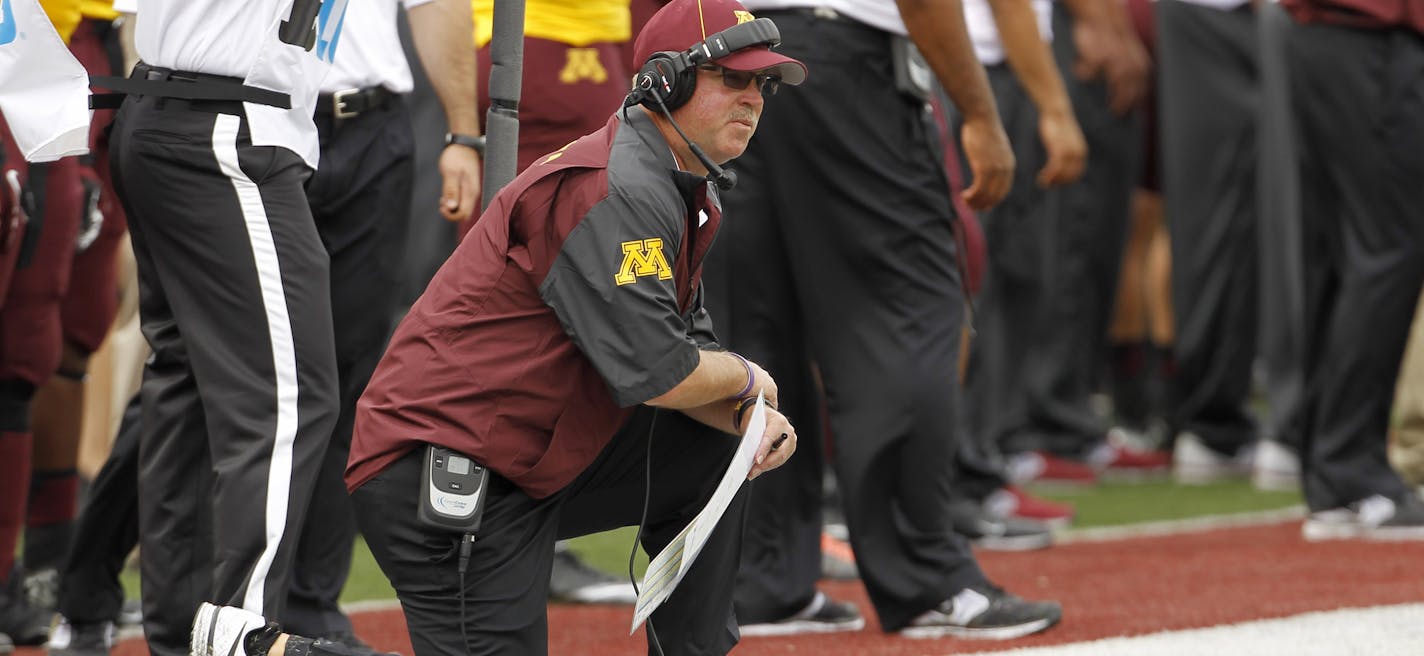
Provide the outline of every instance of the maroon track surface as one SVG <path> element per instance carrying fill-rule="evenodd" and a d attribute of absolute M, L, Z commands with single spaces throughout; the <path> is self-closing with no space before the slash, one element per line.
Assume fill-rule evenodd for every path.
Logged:
<path fill-rule="evenodd" d="M 1424 543 L 1375 543 L 1351 541 L 1310 544 L 1300 540 L 1298 521 L 1271 526 L 1230 529 L 1181 535 L 1065 545 L 1044 551 L 1019 554 L 980 553 L 981 562 L 992 579 L 1024 597 L 1059 599 L 1066 609 L 1063 624 L 1043 634 L 1006 643 L 956 640 L 911 640 L 881 633 L 862 586 L 857 582 L 823 584 L 832 596 L 855 601 L 869 619 L 867 629 L 854 633 L 746 639 L 734 653 L 751 656 L 778 654 L 930 656 L 1072 642 L 1241 622 L 1330 609 L 1424 601 L 1424 578 L 1418 575 L 1418 564 L 1424 561 Z M 627 636 L 631 607 L 550 606 L 550 654 L 613 655 L 643 653 L 643 636 Z M 355 614 L 357 632 L 377 648 L 412 654 L 398 609 Z M 140 640 L 120 644 L 115 656 L 141 656 L 145 651 Z M 39 656 L 39 650 L 20 649 L 16 656 Z"/>

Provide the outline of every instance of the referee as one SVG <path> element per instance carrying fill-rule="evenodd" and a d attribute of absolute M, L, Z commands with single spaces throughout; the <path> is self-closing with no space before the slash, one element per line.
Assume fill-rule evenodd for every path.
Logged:
<path fill-rule="evenodd" d="M 312 116 L 320 80 L 335 54 L 346 3 L 341 0 L 140 0 L 135 45 L 141 61 L 130 78 L 114 87 L 130 94 L 117 115 L 112 141 L 112 161 L 117 189 L 130 220 L 139 279 L 142 330 L 154 353 L 145 366 L 139 500 L 145 630 L 154 655 L 187 654 L 192 615 L 203 600 L 215 599 L 274 619 L 286 597 L 295 542 L 320 461 L 336 419 L 338 395 L 326 252 L 320 241 L 303 186 L 317 163 L 318 139 Z"/>

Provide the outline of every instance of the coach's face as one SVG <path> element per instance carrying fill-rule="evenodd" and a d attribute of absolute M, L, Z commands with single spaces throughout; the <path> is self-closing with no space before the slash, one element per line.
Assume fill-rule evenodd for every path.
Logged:
<path fill-rule="evenodd" d="M 742 155 L 754 133 L 764 106 L 764 100 L 761 89 L 767 77 L 758 73 L 727 70 L 715 65 L 705 65 L 698 68 L 696 89 L 688 103 L 674 112 L 675 117 L 693 142 L 697 143 L 713 161 L 721 164 Z"/>

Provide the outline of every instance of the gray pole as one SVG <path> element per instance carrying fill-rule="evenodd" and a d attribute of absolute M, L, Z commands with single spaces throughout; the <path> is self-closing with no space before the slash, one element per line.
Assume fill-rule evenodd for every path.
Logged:
<path fill-rule="evenodd" d="M 525 3 L 521 0 L 495 0 L 492 21 L 492 37 L 489 50 L 491 59 L 489 86 L 490 107 L 487 113 L 482 207 L 488 208 L 495 194 L 515 177 L 517 167 L 518 123 L 518 107 L 521 90 Z"/>

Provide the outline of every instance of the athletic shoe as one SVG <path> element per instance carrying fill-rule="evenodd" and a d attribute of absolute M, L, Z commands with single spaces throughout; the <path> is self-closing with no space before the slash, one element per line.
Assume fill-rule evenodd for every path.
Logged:
<path fill-rule="evenodd" d="M 1051 601 L 1026 601 L 993 585 L 986 585 L 966 588 L 933 609 L 912 620 L 909 626 L 899 631 L 902 636 L 913 638 L 937 638 L 949 636 L 974 639 L 1006 640 L 1025 636 L 1048 629 L 1061 620 L 1062 611 L 1059 603 Z"/>
<path fill-rule="evenodd" d="M 984 501 L 984 509 L 992 517 L 1025 519 L 1039 522 L 1051 529 L 1062 529 L 1071 525 L 1076 514 L 1074 507 L 1070 504 L 1054 502 L 1033 495 L 1019 487 L 1010 485 L 993 491 Z"/>
<path fill-rule="evenodd" d="M 1089 466 L 1042 452 L 1035 451 L 1008 455 L 1006 469 L 1009 481 L 1015 484 L 1024 484 L 1028 483 L 1073 486 L 1088 486 L 1095 485 L 1097 481 L 1097 473 Z"/>
<path fill-rule="evenodd" d="M 0 655 L 9 654 L 14 651 L 14 644 L 8 635 L 0 632 Z"/>
<path fill-rule="evenodd" d="M 340 644 L 348 656 L 400 656 L 393 652 L 382 652 L 376 650 L 353 633 L 349 631 L 343 631 L 320 636 L 320 640 Z"/>
<path fill-rule="evenodd" d="M 551 602 L 598 604 L 623 604 L 630 605 L 636 603 L 637 595 L 631 582 L 589 566 L 569 550 L 556 550 L 549 583 L 549 598 Z"/>
<path fill-rule="evenodd" d="M 54 613 L 57 607 L 59 586 L 59 571 L 55 568 L 45 568 L 35 571 L 26 571 L 23 582 L 26 598 L 31 607 L 44 610 L 50 613 Z"/>
<path fill-rule="evenodd" d="M 203 601 L 195 615 L 190 638 L 190 656 L 264 656 L 279 634 L 275 623 L 269 623 L 264 617 L 244 609 L 230 606 L 219 606 Z"/>
<path fill-rule="evenodd" d="M 1181 432 L 1176 438 L 1173 455 L 1173 477 L 1176 482 L 1188 485 L 1204 485 L 1224 480 L 1245 478 L 1251 474 L 1253 449 L 1249 447 L 1243 448 L 1237 455 L 1228 455 L 1220 453 L 1211 448 L 1198 436 L 1191 432 Z"/>
<path fill-rule="evenodd" d="M 739 628 L 742 637 L 757 637 L 852 631 L 858 631 L 864 627 L 865 621 L 858 608 L 852 603 L 834 600 L 821 591 L 817 591 L 811 602 L 799 612 L 789 617 L 777 621 L 743 625 Z"/>
<path fill-rule="evenodd" d="M 1127 441 L 1114 431 L 1109 431 L 1108 437 L 1089 452 L 1086 461 L 1101 477 L 1107 478 L 1135 480 L 1166 476 L 1172 463 L 1172 455 L 1164 452 L 1140 450 L 1129 445 Z"/>
<path fill-rule="evenodd" d="M 0 632 L 9 636 L 13 644 L 22 646 L 29 645 L 42 645 L 47 641 L 52 617 L 52 613 L 34 607 L 30 605 L 23 589 L 23 575 L 17 566 L 11 573 L 8 582 L 0 586 Z"/>
<path fill-rule="evenodd" d="M 108 656 L 113 646 L 116 632 L 114 623 L 107 621 L 88 623 L 71 623 L 65 617 L 60 617 L 51 631 L 46 647 L 49 656 Z"/>
<path fill-rule="evenodd" d="M 1299 458 L 1293 450 L 1274 440 L 1261 440 L 1257 446 L 1252 464 L 1251 479 L 1254 487 L 1259 490 L 1268 491 L 1293 491 L 1299 489 L 1301 472 Z"/>
<path fill-rule="evenodd" d="M 141 602 L 137 599 L 126 599 L 122 604 L 119 614 L 115 619 L 116 624 L 123 627 L 136 626 L 140 626 L 143 621 L 143 614 Z"/>
<path fill-rule="evenodd" d="M 980 504 L 967 499 L 954 500 L 949 507 L 951 523 L 955 531 L 971 540 L 975 546 L 994 551 L 1027 551 L 1047 548 L 1053 544 L 1052 532 L 1041 523 L 1009 517 L 999 518 L 989 515 Z"/>
<path fill-rule="evenodd" d="M 859 578 L 853 552 L 849 544 L 845 540 L 839 539 L 824 531 L 821 538 L 821 578 L 827 580 L 855 580 Z"/>
<path fill-rule="evenodd" d="M 1302 535 L 1306 541 L 1318 541 L 1342 539 L 1360 539 L 1385 541 L 1408 540 L 1424 540 L 1424 501 L 1411 493 L 1398 503 L 1382 495 L 1374 495 L 1349 506 L 1310 513 L 1302 525 Z"/>

